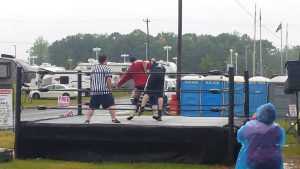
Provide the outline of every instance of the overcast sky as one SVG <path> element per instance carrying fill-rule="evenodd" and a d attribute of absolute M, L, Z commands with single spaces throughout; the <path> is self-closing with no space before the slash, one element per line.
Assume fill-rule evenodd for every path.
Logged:
<path fill-rule="evenodd" d="M 118 32 L 126 35 L 136 29 L 140 29 L 146 33 L 146 23 L 142 21 L 147 18 L 150 18 L 149 29 L 150 34 L 154 36 L 160 32 L 173 32 L 177 34 L 178 22 L 177 24 L 178 12 L 178 0 L 72 0 L 4 0 L 0 2 L 1 6 L 0 15 L 0 53 L 10 54 L 14 55 L 14 45 L 16 45 L 17 51 L 17 58 L 27 59 L 28 55 L 26 51 L 31 47 L 38 36 L 43 36 L 50 44 L 56 40 L 59 40 L 69 35 L 74 35 L 80 33 L 95 33 L 100 34 Z M 289 45 L 300 45 L 300 0 L 183 0 L 183 33 L 209 34 L 215 36 L 221 33 L 231 33 L 236 31 L 242 34 L 246 33 L 253 38 L 254 26 L 254 7 L 257 3 L 257 21 L 259 21 L 259 8 L 262 12 L 262 39 L 267 39 L 272 42 L 276 47 L 280 48 L 280 31 L 276 33 L 276 29 L 282 20 L 283 26 L 283 42 L 285 45 L 286 37 L 286 25 L 288 22 Z M 259 39 L 259 22 L 257 22 L 257 39 Z"/>

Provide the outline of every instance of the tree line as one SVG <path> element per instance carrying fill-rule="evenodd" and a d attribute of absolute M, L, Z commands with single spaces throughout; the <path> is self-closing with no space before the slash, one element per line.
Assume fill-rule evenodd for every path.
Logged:
<path fill-rule="evenodd" d="M 79 62 L 86 62 L 90 58 L 95 58 L 95 53 L 92 48 L 98 47 L 101 48 L 101 52 L 106 54 L 111 62 L 123 62 L 122 54 L 127 54 L 143 60 L 146 58 L 146 42 L 147 34 L 140 30 L 135 30 L 128 34 L 121 34 L 116 32 L 111 34 L 79 34 L 65 37 L 50 44 L 42 37 L 38 37 L 33 46 L 31 55 L 38 56 L 34 63 L 40 64 L 43 62 L 48 62 L 54 65 L 61 66 L 70 69 L 70 59 L 72 60 L 71 69 L 74 69 Z M 223 72 L 227 72 L 227 65 L 231 63 L 231 57 L 235 68 L 237 57 L 237 72 L 241 75 L 247 69 L 252 76 L 253 58 L 253 40 L 246 34 L 240 35 L 236 32 L 233 33 L 223 33 L 216 36 L 208 35 L 199 35 L 192 33 L 187 33 L 182 36 L 182 44 L 181 67 L 183 72 L 206 72 L 212 70 L 219 70 Z M 148 58 L 154 58 L 157 60 L 166 60 L 166 52 L 163 47 L 168 46 L 173 47 L 168 51 L 169 61 L 176 61 L 172 59 L 177 56 L 177 34 L 170 32 L 167 33 L 163 32 L 153 36 L 149 35 L 149 54 Z M 272 43 L 267 40 L 262 40 L 262 68 L 263 76 L 270 77 L 274 74 L 280 74 L 280 63 L 281 57 L 280 50 L 275 47 Z M 283 52 L 283 60 L 285 64 L 285 52 L 288 51 L 289 60 L 297 60 L 300 46 L 295 46 Z M 259 75 L 259 55 L 260 57 L 259 41 L 256 41 L 256 56 L 254 61 L 256 69 L 255 75 Z M 233 51 L 231 56 L 230 48 Z"/>

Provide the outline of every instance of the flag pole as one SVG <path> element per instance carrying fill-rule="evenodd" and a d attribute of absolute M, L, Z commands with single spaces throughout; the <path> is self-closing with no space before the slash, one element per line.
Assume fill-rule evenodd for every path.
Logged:
<path fill-rule="evenodd" d="M 261 34 L 261 8 L 260 11 L 260 76 L 262 76 L 262 71 L 263 73 L 262 66 L 262 47 Z"/>
<path fill-rule="evenodd" d="M 256 2 L 255 4 L 255 8 L 254 23 L 254 38 L 252 39 L 254 39 L 253 54 L 253 62 L 252 60 L 253 64 L 253 71 L 252 69 L 253 73 L 253 76 L 255 76 L 255 63 L 256 65 L 255 61 L 256 49 Z"/>
<path fill-rule="evenodd" d="M 280 51 L 281 57 L 281 68 L 280 66 L 281 70 L 281 76 L 283 73 L 283 58 L 282 47 L 282 26 L 281 28 L 280 32 L 281 30 L 281 53 Z M 282 25 L 282 23 L 281 21 L 281 27 Z"/>
<path fill-rule="evenodd" d="M 285 54 L 285 59 L 287 63 L 288 60 L 288 22 L 286 25 L 286 41 Z M 287 73 L 287 68 L 286 70 L 286 75 Z"/>

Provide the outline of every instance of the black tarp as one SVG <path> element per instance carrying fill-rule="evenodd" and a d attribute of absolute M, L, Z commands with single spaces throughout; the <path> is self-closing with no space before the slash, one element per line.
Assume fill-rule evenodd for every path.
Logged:
<path fill-rule="evenodd" d="M 185 163 L 220 164 L 226 164 L 228 159 L 228 129 L 223 127 L 202 127 L 180 126 L 149 126 L 135 125 L 91 124 L 87 125 L 79 124 L 48 124 L 42 123 L 22 122 L 20 132 L 19 156 L 22 158 L 41 158 L 78 161 L 97 162 L 111 161 L 118 162 L 166 162 Z M 234 154 L 238 153 L 239 147 L 234 137 L 236 150 Z"/>

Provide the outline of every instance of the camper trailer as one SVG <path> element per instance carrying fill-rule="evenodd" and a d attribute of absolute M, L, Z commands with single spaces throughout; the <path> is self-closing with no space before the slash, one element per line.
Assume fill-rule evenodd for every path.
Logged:
<path fill-rule="evenodd" d="M 27 82 L 26 84 L 30 90 L 35 89 L 37 89 L 46 85 L 49 85 L 43 83 L 43 79 L 45 75 L 43 74 L 38 73 L 42 71 L 47 71 L 51 72 L 62 71 L 66 69 L 63 67 L 58 67 L 49 63 L 43 63 L 39 66 L 35 65 L 34 66 L 30 66 L 30 68 L 33 73 L 32 73 L 33 75 L 31 80 L 28 84 Z M 48 83 L 51 84 L 53 83 Z"/>
<path fill-rule="evenodd" d="M 113 74 L 118 74 L 126 72 L 128 67 L 132 64 L 128 62 L 121 63 L 111 62 L 107 62 L 107 66 L 109 66 L 110 67 Z M 91 71 L 91 70 L 94 66 L 98 64 L 98 61 L 94 59 L 90 58 L 87 63 L 81 62 L 83 63 L 79 63 L 77 67 L 76 66 L 75 70 L 87 71 Z"/>

